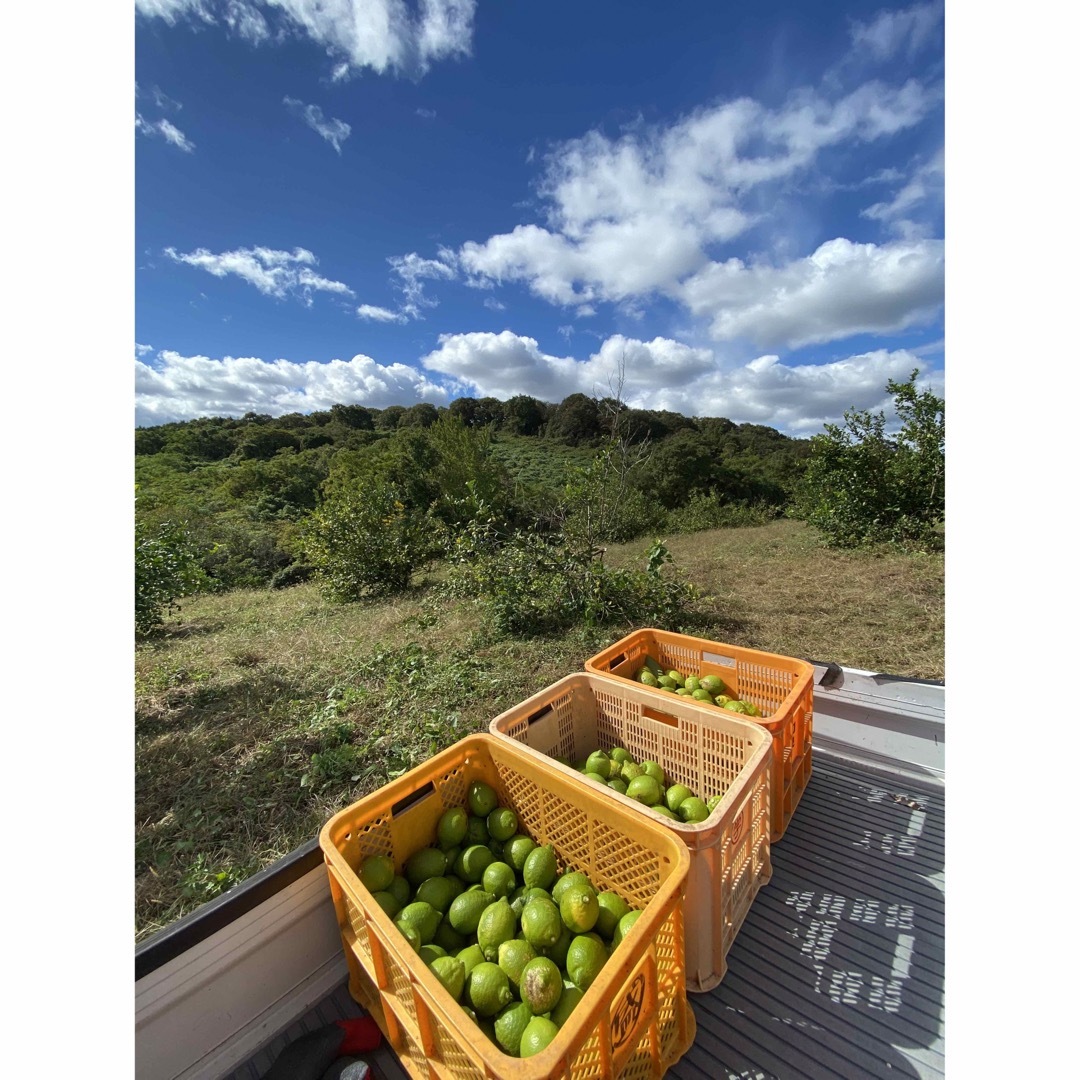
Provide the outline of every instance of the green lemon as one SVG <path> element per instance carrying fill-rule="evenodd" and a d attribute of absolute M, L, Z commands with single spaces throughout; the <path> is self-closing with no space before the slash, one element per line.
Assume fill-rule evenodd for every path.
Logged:
<path fill-rule="evenodd" d="M 668 807 L 662 803 L 658 803 L 648 808 L 654 813 L 667 819 L 679 821 L 680 819 L 677 813 L 668 809 Z"/>
<path fill-rule="evenodd" d="M 474 943 L 463 948 L 456 954 L 456 958 L 462 962 L 465 967 L 466 975 L 478 964 L 484 962 L 484 957 L 483 952 L 478 944 Z"/>
<path fill-rule="evenodd" d="M 513 868 L 517 873 L 521 873 L 524 868 L 525 861 L 529 853 L 537 846 L 531 837 L 518 833 L 504 844 L 504 858 Z"/>
<path fill-rule="evenodd" d="M 432 944 L 439 946 L 451 954 L 457 954 L 466 944 L 467 938 L 454 929 L 448 918 L 444 917 L 440 922 L 433 938 Z"/>
<path fill-rule="evenodd" d="M 666 791 L 664 797 L 664 803 L 669 810 L 676 811 L 680 803 L 685 799 L 693 795 L 693 791 L 685 785 L 677 783 L 669 786 Z"/>
<path fill-rule="evenodd" d="M 633 778 L 628 785 L 626 795 L 631 798 L 650 806 L 656 805 L 660 799 L 660 789 L 659 784 L 655 778 L 646 774 Z"/>
<path fill-rule="evenodd" d="M 387 890 L 398 900 L 400 907 L 408 903 L 412 896 L 412 891 L 408 881 L 403 875 L 396 875 Z"/>
<path fill-rule="evenodd" d="M 684 687 L 678 687 L 674 690 L 676 694 L 681 696 L 692 697 L 692 692 Z"/>
<path fill-rule="evenodd" d="M 394 862 L 386 855 L 372 855 L 366 857 L 361 861 L 358 872 L 361 883 L 372 893 L 388 890 L 395 876 Z"/>
<path fill-rule="evenodd" d="M 668 677 L 673 680 L 676 686 L 681 687 L 685 684 L 685 677 L 681 672 L 676 669 L 670 669 L 667 673 Z"/>
<path fill-rule="evenodd" d="M 453 900 L 462 890 L 456 888 L 449 878 L 441 875 L 424 880 L 417 889 L 415 896 L 415 900 L 428 902 L 441 913 L 445 914 Z"/>
<path fill-rule="evenodd" d="M 588 757 L 586 763 L 586 772 L 595 772 L 600 774 L 605 780 L 608 778 L 610 770 L 610 760 L 608 754 L 602 750 L 595 750 Z"/>
<path fill-rule="evenodd" d="M 714 696 L 729 693 L 728 688 L 722 679 L 715 675 L 706 675 L 700 677 L 700 687 L 704 689 Z"/>
<path fill-rule="evenodd" d="M 437 848 L 427 847 L 421 849 L 414 853 L 405 861 L 405 875 L 411 885 L 416 888 L 425 880 L 432 877 L 444 875 L 447 869 L 445 852 Z"/>
<path fill-rule="evenodd" d="M 651 687 L 657 687 L 657 682 L 656 677 L 646 668 L 642 668 L 638 676 L 638 681 L 643 685 Z"/>
<path fill-rule="evenodd" d="M 692 693 L 701 688 L 700 679 L 696 676 L 691 675 L 686 678 L 684 684 L 684 688 Z"/>
<path fill-rule="evenodd" d="M 705 802 L 710 814 L 723 799 L 723 794 L 718 794 L 713 796 L 712 796 Z"/>
<path fill-rule="evenodd" d="M 559 1028 L 565 1025 L 575 1007 L 584 995 L 584 991 L 567 979 L 564 983 L 564 989 L 558 1003 L 551 1013 L 550 1018 Z"/>
<path fill-rule="evenodd" d="M 395 921 L 395 925 L 414 951 L 418 954 L 422 947 L 422 943 L 420 935 L 416 927 L 407 923 Z"/>
<path fill-rule="evenodd" d="M 599 910 L 597 894 L 591 885 L 580 885 L 571 887 L 564 892 L 559 902 L 560 915 L 565 926 L 577 934 L 584 934 L 593 929 L 598 918 Z"/>
<path fill-rule="evenodd" d="M 560 876 L 551 887 L 550 893 L 551 897 L 556 903 L 560 902 L 564 893 L 575 886 L 590 885 L 588 876 L 580 871 L 570 871 Z"/>
<path fill-rule="evenodd" d="M 472 814 L 485 819 L 498 805 L 498 796 L 494 789 L 484 781 L 476 780 L 469 784 L 467 795 L 467 801 Z"/>
<path fill-rule="evenodd" d="M 596 935 L 581 934 L 574 938 L 568 951 L 566 962 L 567 975 L 580 990 L 586 991 L 596 979 L 608 958 L 607 949 Z"/>
<path fill-rule="evenodd" d="M 438 822 L 436 832 L 438 845 L 441 849 L 446 850 L 460 845 L 466 836 L 468 824 L 468 814 L 463 807 L 452 807 L 444 812 Z"/>
<path fill-rule="evenodd" d="M 495 861 L 495 857 L 487 846 L 479 844 L 475 844 L 463 850 L 460 859 L 460 869 L 455 865 L 455 873 L 469 884 L 476 884 L 481 882 L 486 868 Z"/>
<path fill-rule="evenodd" d="M 498 807 L 487 816 L 486 823 L 489 834 L 492 838 L 501 842 L 509 840 L 516 834 L 518 826 L 518 816 L 512 809 L 505 807 Z"/>
<path fill-rule="evenodd" d="M 591 770 L 587 770 L 582 774 L 589 780 L 601 786 L 606 786 L 608 782 L 605 775 Z"/>
<path fill-rule="evenodd" d="M 482 877 L 483 888 L 497 897 L 508 897 L 517 886 L 516 876 L 512 867 L 503 861 L 494 861 L 485 868 Z"/>
<path fill-rule="evenodd" d="M 545 956 L 552 960 L 563 970 L 565 969 L 566 956 L 570 945 L 575 935 L 564 923 L 561 929 L 559 940 L 553 945 L 541 947 L 539 954 Z"/>
<path fill-rule="evenodd" d="M 538 955 L 534 947 L 525 940 L 514 938 L 499 945 L 497 961 L 498 965 L 507 975 L 513 991 L 520 997 L 519 989 L 521 973 L 525 966 Z"/>
<path fill-rule="evenodd" d="M 666 674 L 657 677 L 657 683 L 660 688 L 673 690 L 677 688 L 679 684 L 676 681 L 672 676 Z"/>
<path fill-rule="evenodd" d="M 421 945 L 431 944 L 437 928 L 443 916 L 441 912 L 425 901 L 414 901 L 401 909 L 395 921 L 399 925 L 403 923 L 413 927 L 419 935 Z"/>
<path fill-rule="evenodd" d="M 664 770 L 660 764 L 654 761 L 646 760 L 640 763 L 644 773 L 652 777 L 656 780 L 658 785 L 665 785 L 665 775 Z"/>
<path fill-rule="evenodd" d="M 628 761 L 623 763 L 620 778 L 628 783 L 634 779 L 644 774 L 644 770 L 640 764 Z"/>
<path fill-rule="evenodd" d="M 620 762 L 622 764 L 628 761 L 633 761 L 632 756 L 626 748 L 620 747 L 616 747 L 609 751 L 609 757 L 613 760 Z"/>
<path fill-rule="evenodd" d="M 519 1057 L 527 1058 L 544 1050 L 559 1033 L 559 1029 L 553 1021 L 542 1016 L 533 1016 L 522 1034 L 519 1046 Z"/>
<path fill-rule="evenodd" d="M 464 846 L 479 845 L 487 845 L 491 838 L 487 828 L 486 817 L 470 815 L 468 820 L 465 840 L 463 842 Z"/>
<path fill-rule="evenodd" d="M 677 812 L 680 819 L 688 825 L 705 821 L 710 813 L 707 804 L 701 799 L 695 796 L 690 796 L 681 802 Z"/>
<path fill-rule="evenodd" d="M 535 1016 L 550 1012 L 558 1002 L 563 990 L 563 977 L 558 967 L 550 958 L 538 957 L 527 963 L 521 973 L 519 990 L 522 1002 L 528 1005 Z"/>
<path fill-rule="evenodd" d="M 630 911 L 630 907 L 623 898 L 611 890 L 599 893 L 597 897 L 598 909 L 598 915 L 594 928 L 606 941 L 611 941 L 620 919 Z"/>
<path fill-rule="evenodd" d="M 464 989 L 466 978 L 466 972 L 464 964 L 458 959 L 450 956 L 441 956 L 431 961 L 429 967 L 439 981 L 455 1001 L 460 1001 Z"/>
<path fill-rule="evenodd" d="M 495 902 L 496 898 L 492 894 L 479 890 L 467 890 L 452 901 L 447 916 L 453 929 L 459 933 L 468 936 L 477 932 L 481 916 L 486 908 Z"/>
<path fill-rule="evenodd" d="M 495 1030 L 496 1042 L 504 1052 L 517 1058 L 520 1054 L 520 1044 L 523 1032 L 532 1018 L 533 1014 L 527 1005 L 518 1000 L 505 1006 L 497 1015 L 495 1021 Z"/>
<path fill-rule="evenodd" d="M 626 794 L 628 784 L 620 778 L 617 779 L 609 780 L 606 785 L 613 790 L 617 791 L 622 794 Z"/>
<path fill-rule="evenodd" d="M 419 955 L 426 965 L 430 967 L 432 962 L 439 957 L 444 957 L 448 955 L 447 951 L 436 943 L 422 945 L 419 951 Z"/>
<path fill-rule="evenodd" d="M 485 908 L 481 914 L 477 927 L 477 942 L 483 951 L 485 959 L 497 963 L 499 947 L 503 942 L 511 940 L 517 931 L 517 920 L 506 898 L 502 897 Z"/>
<path fill-rule="evenodd" d="M 522 911 L 520 922 L 526 940 L 536 948 L 556 945 L 562 932 L 563 925 L 559 909 L 552 900 L 536 898 L 528 901 Z"/>
<path fill-rule="evenodd" d="M 631 929 L 642 913 L 640 910 L 632 910 L 619 919 L 612 941 L 613 947 L 618 946 Z"/>
<path fill-rule="evenodd" d="M 465 988 L 465 998 L 480 1017 L 492 1017 L 513 1000 L 507 975 L 496 964 L 485 960 L 473 967 L 466 977 Z"/>
<path fill-rule="evenodd" d="M 373 893 L 373 898 L 379 905 L 392 921 L 401 910 L 401 905 L 393 894 L 386 890 Z"/>
<path fill-rule="evenodd" d="M 553 847 L 549 845 L 542 845 L 530 852 L 525 861 L 522 873 L 524 884 L 530 887 L 550 888 L 555 880 L 558 873 L 558 866 Z"/>

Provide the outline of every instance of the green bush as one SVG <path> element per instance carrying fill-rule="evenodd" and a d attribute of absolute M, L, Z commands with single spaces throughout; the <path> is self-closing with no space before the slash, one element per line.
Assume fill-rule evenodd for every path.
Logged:
<path fill-rule="evenodd" d="M 928 391 L 916 392 L 917 368 L 906 383 L 888 382 L 887 389 L 894 396 L 895 411 L 904 424 L 896 438 L 886 435 L 884 414 L 847 410 L 844 425 L 827 424 L 825 433 L 811 439 L 811 454 L 798 499 L 798 509 L 808 522 L 820 530 L 830 546 L 853 547 L 884 543 L 914 548 L 938 548 L 943 544 L 944 505 L 944 401 Z"/>
<path fill-rule="evenodd" d="M 692 532 L 710 529 L 748 527 L 764 525 L 780 516 L 779 508 L 763 503 L 729 502 L 715 492 L 694 492 L 685 505 L 669 512 L 668 519 L 668 530 L 676 532 Z"/>
<path fill-rule="evenodd" d="M 546 537 L 534 532 L 516 532 L 502 542 L 484 526 L 473 526 L 460 536 L 452 554 L 453 567 L 446 586 L 453 595 L 472 598 L 484 606 L 493 629 L 506 634 L 550 633 L 576 626 L 592 627 L 610 624 L 668 625 L 681 621 L 695 594 L 692 586 L 675 573 L 663 574 L 662 567 L 672 560 L 666 548 L 657 541 L 649 551 L 645 570 L 614 568 L 604 565 L 601 551 L 571 546 L 563 537 Z"/>
<path fill-rule="evenodd" d="M 384 479 L 376 478 L 369 483 L 339 486 L 305 522 L 302 532 L 302 545 L 306 561 L 313 566 L 324 595 L 333 601 L 344 602 L 397 593 L 408 588 L 413 573 L 429 563 L 437 551 L 434 525 L 429 515 L 406 506 L 398 489 Z"/>
<path fill-rule="evenodd" d="M 163 522 L 154 527 L 138 519 L 135 523 L 135 629 L 138 636 L 147 635 L 162 625 L 166 617 L 178 609 L 178 598 L 199 590 L 204 580 L 198 562 L 198 557 L 183 527 L 171 522 Z"/>

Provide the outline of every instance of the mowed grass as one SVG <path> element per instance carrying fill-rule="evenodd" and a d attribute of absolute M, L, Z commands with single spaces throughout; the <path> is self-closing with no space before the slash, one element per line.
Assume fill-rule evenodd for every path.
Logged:
<path fill-rule="evenodd" d="M 524 640 L 490 635 L 477 609 L 443 599 L 428 578 L 402 599 L 375 604 L 333 605 L 323 600 L 314 585 L 189 598 L 159 638 L 136 649 L 136 940 L 142 939 L 316 835 L 332 813 L 472 732 L 485 731 L 493 716 L 583 665 L 587 658 L 635 627 L 625 625 Z M 700 590 L 696 613 L 678 630 L 749 647 L 912 677 L 944 679 L 943 556 L 830 552 L 802 522 L 778 521 L 761 527 L 712 531 L 664 538 L 678 566 Z M 608 562 L 640 565 L 648 541 L 609 549 Z"/>

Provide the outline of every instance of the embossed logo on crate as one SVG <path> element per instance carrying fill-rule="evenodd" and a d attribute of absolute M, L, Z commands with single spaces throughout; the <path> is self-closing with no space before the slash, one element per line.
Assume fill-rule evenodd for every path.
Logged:
<path fill-rule="evenodd" d="M 613 1016 L 611 1026 L 612 1050 L 617 1050 L 627 1042 L 636 1029 L 643 1005 L 645 989 L 645 974 L 638 972 Z"/>
<path fill-rule="evenodd" d="M 733 844 L 738 843 L 741 838 L 746 822 L 747 807 L 745 805 L 742 810 L 736 818 L 730 823 L 729 834 L 730 839 Z"/>

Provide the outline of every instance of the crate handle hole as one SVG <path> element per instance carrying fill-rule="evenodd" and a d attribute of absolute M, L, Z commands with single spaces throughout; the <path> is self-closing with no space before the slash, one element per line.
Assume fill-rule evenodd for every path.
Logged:
<path fill-rule="evenodd" d="M 433 781 L 429 781 L 418 789 L 405 796 L 391 807 L 391 817 L 396 817 L 433 793 L 435 789 Z"/>
<path fill-rule="evenodd" d="M 678 727 L 679 723 L 678 718 L 670 714 L 656 710 L 646 704 L 642 709 L 642 715 L 670 726 L 674 727 Z"/>
<path fill-rule="evenodd" d="M 553 705 L 549 703 L 549 704 L 532 714 L 527 719 L 527 725 L 530 726 L 544 717 L 553 711 Z"/>

